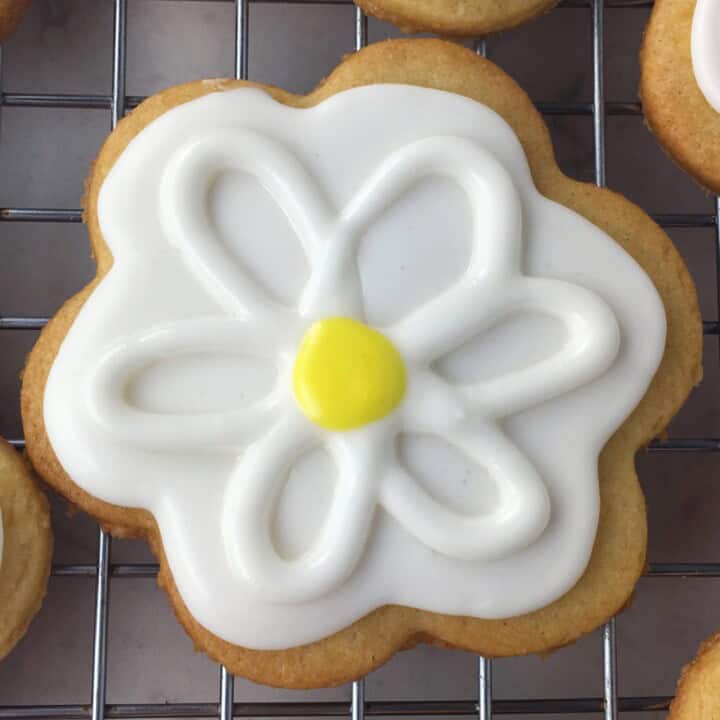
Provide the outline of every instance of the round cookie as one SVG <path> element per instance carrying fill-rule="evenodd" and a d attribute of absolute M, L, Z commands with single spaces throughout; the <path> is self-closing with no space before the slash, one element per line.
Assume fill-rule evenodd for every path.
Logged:
<path fill-rule="evenodd" d="M 563 646 L 592 631 L 625 606 L 645 566 L 646 530 L 645 503 L 634 468 L 634 454 L 663 430 L 701 376 L 702 327 L 694 287 L 683 262 L 666 234 L 638 207 L 609 190 L 571 180 L 561 173 L 554 159 L 548 130 L 528 97 L 511 78 L 490 62 L 461 47 L 436 40 L 405 40 L 380 43 L 348 57 L 316 90 L 306 96 L 293 95 L 278 89 L 234 80 L 208 80 L 175 87 L 150 98 L 123 120 L 106 142 L 94 166 L 88 185 L 85 207 L 94 256 L 97 261 L 97 277 L 88 287 L 66 303 L 45 329 L 31 354 L 23 377 L 22 414 L 29 455 L 38 472 L 54 487 L 76 504 L 99 519 L 108 530 L 118 535 L 143 537 L 150 543 L 160 562 L 160 583 L 167 592 L 177 616 L 199 648 L 233 672 L 263 683 L 292 688 L 335 685 L 363 675 L 384 662 L 396 652 L 420 642 L 456 647 L 489 656 L 503 656 L 542 652 Z M 210 111 L 194 104 L 200 100 L 220 103 L 233 92 L 258 87 L 271 97 L 250 93 L 240 108 L 258 103 L 269 113 L 264 121 L 254 118 L 250 127 L 263 127 L 279 120 L 285 111 L 276 104 L 286 106 L 288 112 L 313 108 L 328 114 L 337 102 L 355 103 L 355 113 L 343 117 L 355 117 L 365 111 L 362 98 L 368 93 L 398 93 L 402 96 L 422 97 L 422 101 L 432 103 L 461 102 L 462 97 L 473 100 L 471 112 L 484 112 L 488 123 L 502 128 L 503 143 L 513 136 L 512 144 L 526 156 L 527 160 L 514 154 L 513 166 L 518 173 L 531 173 L 534 184 L 542 195 L 553 201 L 552 211 L 581 226 L 585 233 L 595 234 L 586 220 L 604 233 L 602 242 L 610 244 L 618 254 L 613 272 L 646 272 L 653 284 L 641 284 L 644 294 L 653 295 L 664 310 L 667 331 L 664 344 L 660 346 L 661 361 L 656 373 L 650 372 L 647 389 L 643 391 L 627 410 L 627 418 L 605 443 L 599 458 L 599 511 L 596 535 L 591 534 L 587 550 L 589 557 L 580 578 L 559 597 L 541 607 L 501 619 L 495 609 L 488 619 L 447 612 L 432 612 L 386 602 L 341 629 L 308 643 L 282 647 L 277 640 L 274 647 L 258 648 L 225 639 L 206 626 L 215 623 L 221 613 L 207 613 L 201 623 L 197 616 L 205 598 L 212 605 L 207 592 L 191 599 L 196 612 L 191 612 L 186 594 L 181 591 L 178 580 L 187 588 L 188 576 L 179 571 L 178 554 L 199 552 L 185 541 L 193 527 L 184 525 L 180 515 L 171 513 L 167 530 L 173 537 L 173 543 L 164 542 L 156 515 L 163 515 L 163 504 L 153 502 L 154 512 L 139 508 L 141 495 L 148 486 L 144 479 L 134 496 L 123 494 L 122 482 L 112 482 L 112 488 L 103 489 L 101 499 L 76 482 L 73 473 L 68 473 L 59 458 L 50 435 L 47 410 L 56 402 L 48 397 L 48 388 L 62 389 L 65 383 L 55 384 L 52 377 L 63 378 L 67 367 L 61 360 L 83 334 L 81 322 L 89 317 L 95 330 L 114 325 L 104 320 L 97 323 L 87 311 L 100 298 L 106 298 L 108 312 L 119 312 L 126 318 L 133 314 L 132 303 L 138 303 L 144 313 L 151 308 L 140 297 L 123 299 L 97 292 L 109 288 L 108 279 L 123 276 L 123 267 L 114 267 L 108 240 L 101 229 L 102 211 L 120 210 L 122 206 L 103 205 L 103 189 L 118 166 L 133 170 L 134 162 L 123 163 L 123 158 L 143 136 L 142 132 L 174 117 L 172 113 L 185 109 L 190 112 L 199 107 L 203 118 L 222 117 L 225 124 L 231 123 L 230 115 L 216 108 Z M 163 418 L 122 415 L 126 411 L 107 395 L 110 404 L 93 405 L 100 415 L 119 409 L 125 440 L 118 446 L 108 446 L 113 454 L 112 467 L 131 466 L 141 473 L 148 472 L 148 465 L 158 461 L 154 450 L 147 456 L 140 448 L 148 436 L 144 430 L 162 431 Z M 326 619 L 324 612 L 313 612 L 314 603 L 324 600 L 297 601 L 298 586 L 278 575 L 279 582 L 266 584 L 261 590 L 273 598 L 271 605 L 281 608 L 279 618 L 292 617 L 292 612 L 310 612 L 305 623 L 289 621 L 268 624 L 267 632 L 297 637 L 311 626 L 321 626 Z M 86 355 L 88 365 L 100 365 L 89 374 L 104 386 L 107 371 L 112 374 L 135 362 L 119 345 L 116 352 Z M 278 193 L 286 192 L 282 178 L 297 177 L 303 171 L 286 158 L 286 150 L 271 144 L 266 151 L 286 164 L 284 173 L 267 175 L 264 181 Z M 221 262 L 204 266 L 212 269 L 204 289 L 219 303 L 232 299 L 224 296 L 223 281 L 228 264 L 220 254 Z M 164 445 L 195 443 L 199 436 L 208 433 L 207 426 L 190 421 L 173 433 L 165 434 Z M 267 144 L 267 140 L 241 133 L 240 138 L 245 144 L 237 162 L 248 162 L 261 173 L 263 164 L 254 154 Z M 443 140 L 444 148 L 435 161 L 441 163 L 452 156 L 461 165 L 476 151 L 465 143 Z M 238 608 L 234 623 L 226 624 L 227 636 L 238 637 L 237 633 L 252 635 L 258 624 Z M 168 187 L 172 188 L 205 173 L 204 166 L 186 176 L 181 175 L 185 160 L 192 159 L 192 152 L 177 155 L 177 164 L 171 164 L 179 173 Z M 101 461 L 80 452 L 76 456 L 85 467 L 76 466 L 75 475 L 95 474 L 99 477 L 104 474 Z M 181 462 L 173 465 L 178 487 L 192 488 L 190 475 L 185 475 L 194 460 L 186 453 L 180 456 Z M 194 525 L 203 523 L 203 502 L 212 503 L 213 492 L 207 490 L 201 495 L 194 494 L 190 506 Z M 265 571 L 274 570 L 278 558 L 269 555 L 267 564 L 240 569 L 261 581 L 266 579 Z M 199 553 L 200 564 L 194 570 L 204 572 L 220 561 L 210 550 Z M 154 339 L 144 335 L 151 344 L 168 342 L 174 347 L 187 346 L 182 337 L 173 338 L 163 333 Z M 292 203 L 286 207 L 295 227 L 301 227 L 303 214 Z M 131 217 L 123 210 L 111 224 L 114 233 Z M 143 285 L 161 294 L 159 279 L 149 277 Z M 413 88 L 445 91 L 426 99 L 420 90 L 413 92 Z M 207 342 L 216 343 L 223 326 L 217 325 L 216 332 L 206 336 Z M 171 313 L 185 300 L 181 297 L 162 311 Z M 481 154 L 484 163 L 499 170 L 489 154 Z M 172 223 L 176 213 L 162 210 L 164 220 Z M 168 129 L 156 138 L 160 144 L 173 133 Z M 265 513 L 257 512 L 247 516 L 248 525 Z M 519 382 L 507 388 L 509 398 L 523 383 Z M 391 123 L 388 114 L 383 116 L 383 133 Z M 122 232 L 123 242 L 133 244 L 133 237 Z M 573 234 L 555 232 L 564 238 L 578 241 Z M 306 143 L 317 137 L 307 127 Z M 310 193 L 307 202 L 311 205 L 321 202 Z M 126 387 L 112 380 L 106 389 Z M 142 273 L 144 265 L 135 263 L 133 273 Z M 230 584 L 224 588 L 233 602 L 241 600 L 229 593 Z M 147 231 L 140 222 L 136 229 L 140 236 Z M 648 347 L 639 354 L 645 357 L 655 352 Z M 76 365 L 73 371 L 82 375 L 87 369 Z M 591 503 L 598 493 L 592 490 L 586 498 Z M 192 203 L 180 203 L 175 209 L 189 208 Z M 361 129 L 353 134 L 358 142 L 363 135 Z M 540 207 L 550 207 L 545 199 L 539 198 Z M 350 604 L 361 592 L 347 596 Z M 444 600 L 453 601 L 452 593 L 446 592 Z M 374 132 L 367 134 L 367 142 L 373 142 Z M 217 593 L 213 596 L 220 604 L 224 598 Z M 393 84 L 397 89 L 375 90 Z M 66 428 L 70 426 L 72 413 L 68 412 Z M 208 313 L 210 306 L 206 297 L 203 306 Z M 300 582 L 300 591 L 308 591 L 308 586 Z M 221 582 L 225 582 L 229 575 L 220 573 Z M 581 303 L 578 307 L 578 320 L 581 324 Z M 131 348 L 132 342 L 123 342 L 123 348 Z M 252 559 L 241 555 L 241 564 Z M 181 135 L 186 138 L 191 131 L 189 127 Z M 486 109 L 478 110 L 475 103 L 481 103 Z M 121 503 L 110 498 L 129 498 Z M 151 193 L 142 193 L 148 199 L 156 196 Z M 175 228 L 182 234 L 185 226 L 181 225 Z M 447 93 L 461 96 L 454 101 Z M 462 543 L 462 536 L 449 539 Z M 429 545 L 442 538 L 429 538 Z M 172 529 L 173 522 L 180 530 L 179 534 Z M 572 218 L 561 206 L 573 211 Z M 579 436 L 575 439 L 581 446 L 584 440 Z M 84 396 L 80 387 L 75 397 Z M 527 175 L 528 193 L 532 183 Z M 175 261 L 167 254 L 168 265 Z M 234 491 L 242 492 L 242 482 Z M 452 117 L 443 111 L 442 118 Z M 517 474 L 526 471 L 518 466 Z M 219 519 L 207 527 L 220 524 Z M 125 424 L 123 416 L 132 421 Z M 141 421 L 137 426 L 132 417 Z M 181 238 L 177 247 L 183 247 Z"/>
<path fill-rule="evenodd" d="M 557 4 L 558 0 L 355 0 L 365 13 L 394 24 L 407 33 L 422 32 L 432 32 L 446 36 L 470 37 L 504 30 L 515 27 L 551 9 Z"/>
<path fill-rule="evenodd" d="M 682 671 L 679 679 L 675 697 L 671 705 L 669 716 L 670 720 L 713 720 L 720 716 L 720 635 L 716 635 L 702 643 L 697 655 Z"/>
<path fill-rule="evenodd" d="M 27 631 L 30 622 L 39 609 L 46 592 L 50 572 L 53 541 L 51 532 L 48 501 L 37 485 L 26 462 L 6 441 L 0 439 L 0 507 L 3 535 L 0 571 L 0 658 L 4 658 L 15 646 Z"/>
<path fill-rule="evenodd" d="M 0 43 L 7 39 L 19 24 L 25 12 L 30 5 L 30 0 L 0 0 Z"/>
<path fill-rule="evenodd" d="M 703 48 L 703 43 L 714 43 L 720 28 L 713 27 L 712 0 L 656 0 L 646 32 L 641 52 L 641 75 L 640 94 L 647 123 L 665 150 L 685 170 L 710 191 L 720 194 L 720 107 L 712 105 L 709 85 L 703 90 L 697 79 L 707 72 L 714 76 L 716 85 L 720 87 L 720 58 L 713 58 L 711 47 Z M 709 64 L 715 64 L 714 69 L 703 67 Z"/>

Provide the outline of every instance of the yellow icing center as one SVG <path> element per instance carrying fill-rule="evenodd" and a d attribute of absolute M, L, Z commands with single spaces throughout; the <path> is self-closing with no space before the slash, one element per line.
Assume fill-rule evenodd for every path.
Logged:
<path fill-rule="evenodd" d="M 394 410 L 402 400 L 406 384 L 406 372 L 402 357 L 388 338 L 361 322 L 346 317 L 332 317 L 315 322 L 304 335 L 293 369 L 293 383 L 296 399 L 306 416 L 321 427 L 336 431 L 349 430 L 381 419 Z"/>

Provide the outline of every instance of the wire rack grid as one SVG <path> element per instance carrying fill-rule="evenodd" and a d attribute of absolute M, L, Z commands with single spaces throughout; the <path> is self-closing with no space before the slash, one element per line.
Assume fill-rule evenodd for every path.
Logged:
<path fill-rule="evenodd" d="M 424 716 L 462 716 L 490 720 L 494 715 L 519 714 L 594 714 L 613 720 L 621 713 L 666 710 L 671 697 L 618 697 L 615 622 L 614 618 L 603 628 L 602 636 L 603 668 L 603 695 L 598 697 L 515 699 L 493 699 L 491 659 L 477 657 L 477 695 L 475 700 L 366 701 L 364 680 L 354 681 L 349 701 L 235 702 L 233 676 L 220 666 L 218 702 L 189 703 L 106 704 L 107 629 L 111 578 L 145 578 L 157 576 L 157 565 L 149 563 L 111 564 L 111 537 L 99 528 L 96 563 L 53 565 L 53 576 L 96 577 L 91 696 L 89 704 L 0 706 L 0 720 L 54 718 L 64 720 L 101 720 L 115 718 L 215 718 L 230 720 L 234 717 L 346 717 L 361 720 L 367 716 L 419 717 Z M 545 116 L 592 116 L 594 149 L 594 181 L 602 187 L 605 183 L 605 121 L 607 115 L 641 115 L 639 102 L 606 101 L 604 87 L 604 13 L 606 8 L 650 8 L 653 0 L 561 0 L 560 8 L 588 8 L 592 32 L 593 96 L 588 102 L 535 102 Z M 114 128 L 125 112 L 141 103 L 143 97 L 125 95 L 127 0 L 114 0 L 111 94 L 62 94 L 2 92 L 2 49 L 0 45 L 0 107 L 107 109 L 110 115 L 110 128 Z M 234 73 L 237 78 L 247 78 L 250 3 L 278 3 L 316 5 L 349 5 L 352 0 L 225 0 L 234 3 Z M 655 214 L 654 219 L 664 228 L 714 228 L 716 276 L 720 289 L 720 198 L 715 198 L 715 213 Z M 83 217 L 80 209 L 0 207 L 0 222 L 80 223 Z M 720 563 L 650 563 L 647 577 L 720 577 Z M 720 438 L 700 437 L 655 441 L 648 450 L 663 453 L 720 453 Z M 40 329 L 46 324 L 47 317 L 0 316 L 0 329 Z M 354 23 L 355 50 L 367 44 L 367 18 L 355 8 Z M 705 336 L 720 336 L 720 295 L 718 291 L 716 317 L 703 322 Z M 474 43 L 477 53 L 487 54 L 484 40 Z M 19 451 L 25 447 L 22 438 L 10 440 Z"/>

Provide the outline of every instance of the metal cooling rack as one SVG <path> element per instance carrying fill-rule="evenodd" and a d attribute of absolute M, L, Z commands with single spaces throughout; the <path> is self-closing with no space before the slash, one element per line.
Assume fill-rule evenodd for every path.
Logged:
<path fill-rule="evenodd" d="M 0 720 L 21 719 L 99 720 L 121 718 L 214 718 L 325 717 L 347 717 L 358 720 L 371 716 L 417 717 L 434 716 L 459 716 L 490 720 L 494 715 L 521 714 L 597 714 L 608 720 L 616 720 L 621 712 L 661 711 L 667 709 L 672 697 L 618 697 L 615 626 L 614 618 L 603 629 L 603 697 L 535 699 L 492 699 L 492 660 L 480 656 L 477 661 L 477 696 L 475 700 L 409 701 L 365 701 L 364 679 L 353 683 L 350 701 L 272 702 L 234 702 L 234 677 L 220 666 L 218 702 L 208 703 L 106 704 L 107 628 L 111 578 L 154 578 L 159 570 L 156 564 L 110 564 L 111 536 L 99 529 L 96 564 L 54 565 L 52 575 L 96 577 L 91 696 L 89 704 L 0 706 Z M 545 116 L 592 116 L 594 137 L 594 174 L 597 185 L 605 185 L 605 120 L 607 115 L 641 115 L 640 103 L 606 101 L 604 89 L 604 8 L 650 8 L 653 0 L 561 0 L 560 8 L 587 8 L 592 26 L 593 97 L 589 102 L 535 102 Z M 108 109 L 112 129 L 127 110 L 137 106 L 145 98 L 125 95 L 127 0 L 113 0 L 112 94 L 2 93 L 2 49 L 0 45 L 0 107 Z M 663 228 L 715 228 L 716 273 L 718 290 L 717 317 L 703 322 L 705 336 L 720 336 L 720 198 L 715 199 L 716 214 L 659 214 L 653 217 Z M 225 0 L 235 4 L 234 77 L 247 78 L 250 2 L 320 5 L 350 5 L 352 0 Z M 81 209 L 29 208 L 0 208 L 0 222 L 81 223 Z M 720 577 L 720 563 L 650 563 L 647 577 Z M 694 438 L 656 441 L 649 448 L 651 452 L 694 453 L 720 453 L 720 438 Z M 47 317 L 0 316 L 0 329 L 40 329 L 46 324 Z M 357 8 L 354 15 L 355 48 L 360 50 L 367 42 L 367 19 Z M 478 53 L 485 54 L 485 43 L 481 40 L 474 45 Z M 21 438 L 10 442 L 20 450 L 25 446 Z"/>

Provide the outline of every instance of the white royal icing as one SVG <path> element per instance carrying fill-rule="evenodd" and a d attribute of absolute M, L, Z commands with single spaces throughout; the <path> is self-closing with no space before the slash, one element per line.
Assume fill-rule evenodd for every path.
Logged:
<path fill-rule="evenodd" d="M 720 0 L 697 0 L 692 23 L 691 47 L 693 68 L 695 76 L 699 86 L 707 100 L 714 109 L 720 112 Z"/>
<path fill-rule="evenodd" d="M 612 239 L 584 219 L 536 192 L 521 145 L 508 125 L 489 108 L 454 94 L 401 85 L 377 85 L 348 90 L 310 109 L 292 109 L 253 88 L 213 93 L 170 110 L 142 130 L 117 160 L 99 192 L 99 222 L 115 263 L 86 302 L 63 342 L 47 382 L 44 413 L 48 436 L 63 467 L 81 488 L 108 502 L 153 512 L 178 589 L 194 618 L 223 639 L 249 648 L 280 649 L 321 639 L 387 603 L 486 618 L 508 617 L 543 607 L 570 589 L 587 566 L 598 522 L 597 457 L 604 444 L 642 397 L 662 357 L 665 336 L 664 307 L 647 275 Z M 322 429 L 304 416 L 293 396 L 291 371 L 302 335 L 314 321 L 331 316 L 355 317 L 382 331 L 401 353 L 408 375 L 407 392 L 397 409 L 377 422 L 343 433 Z"/>

